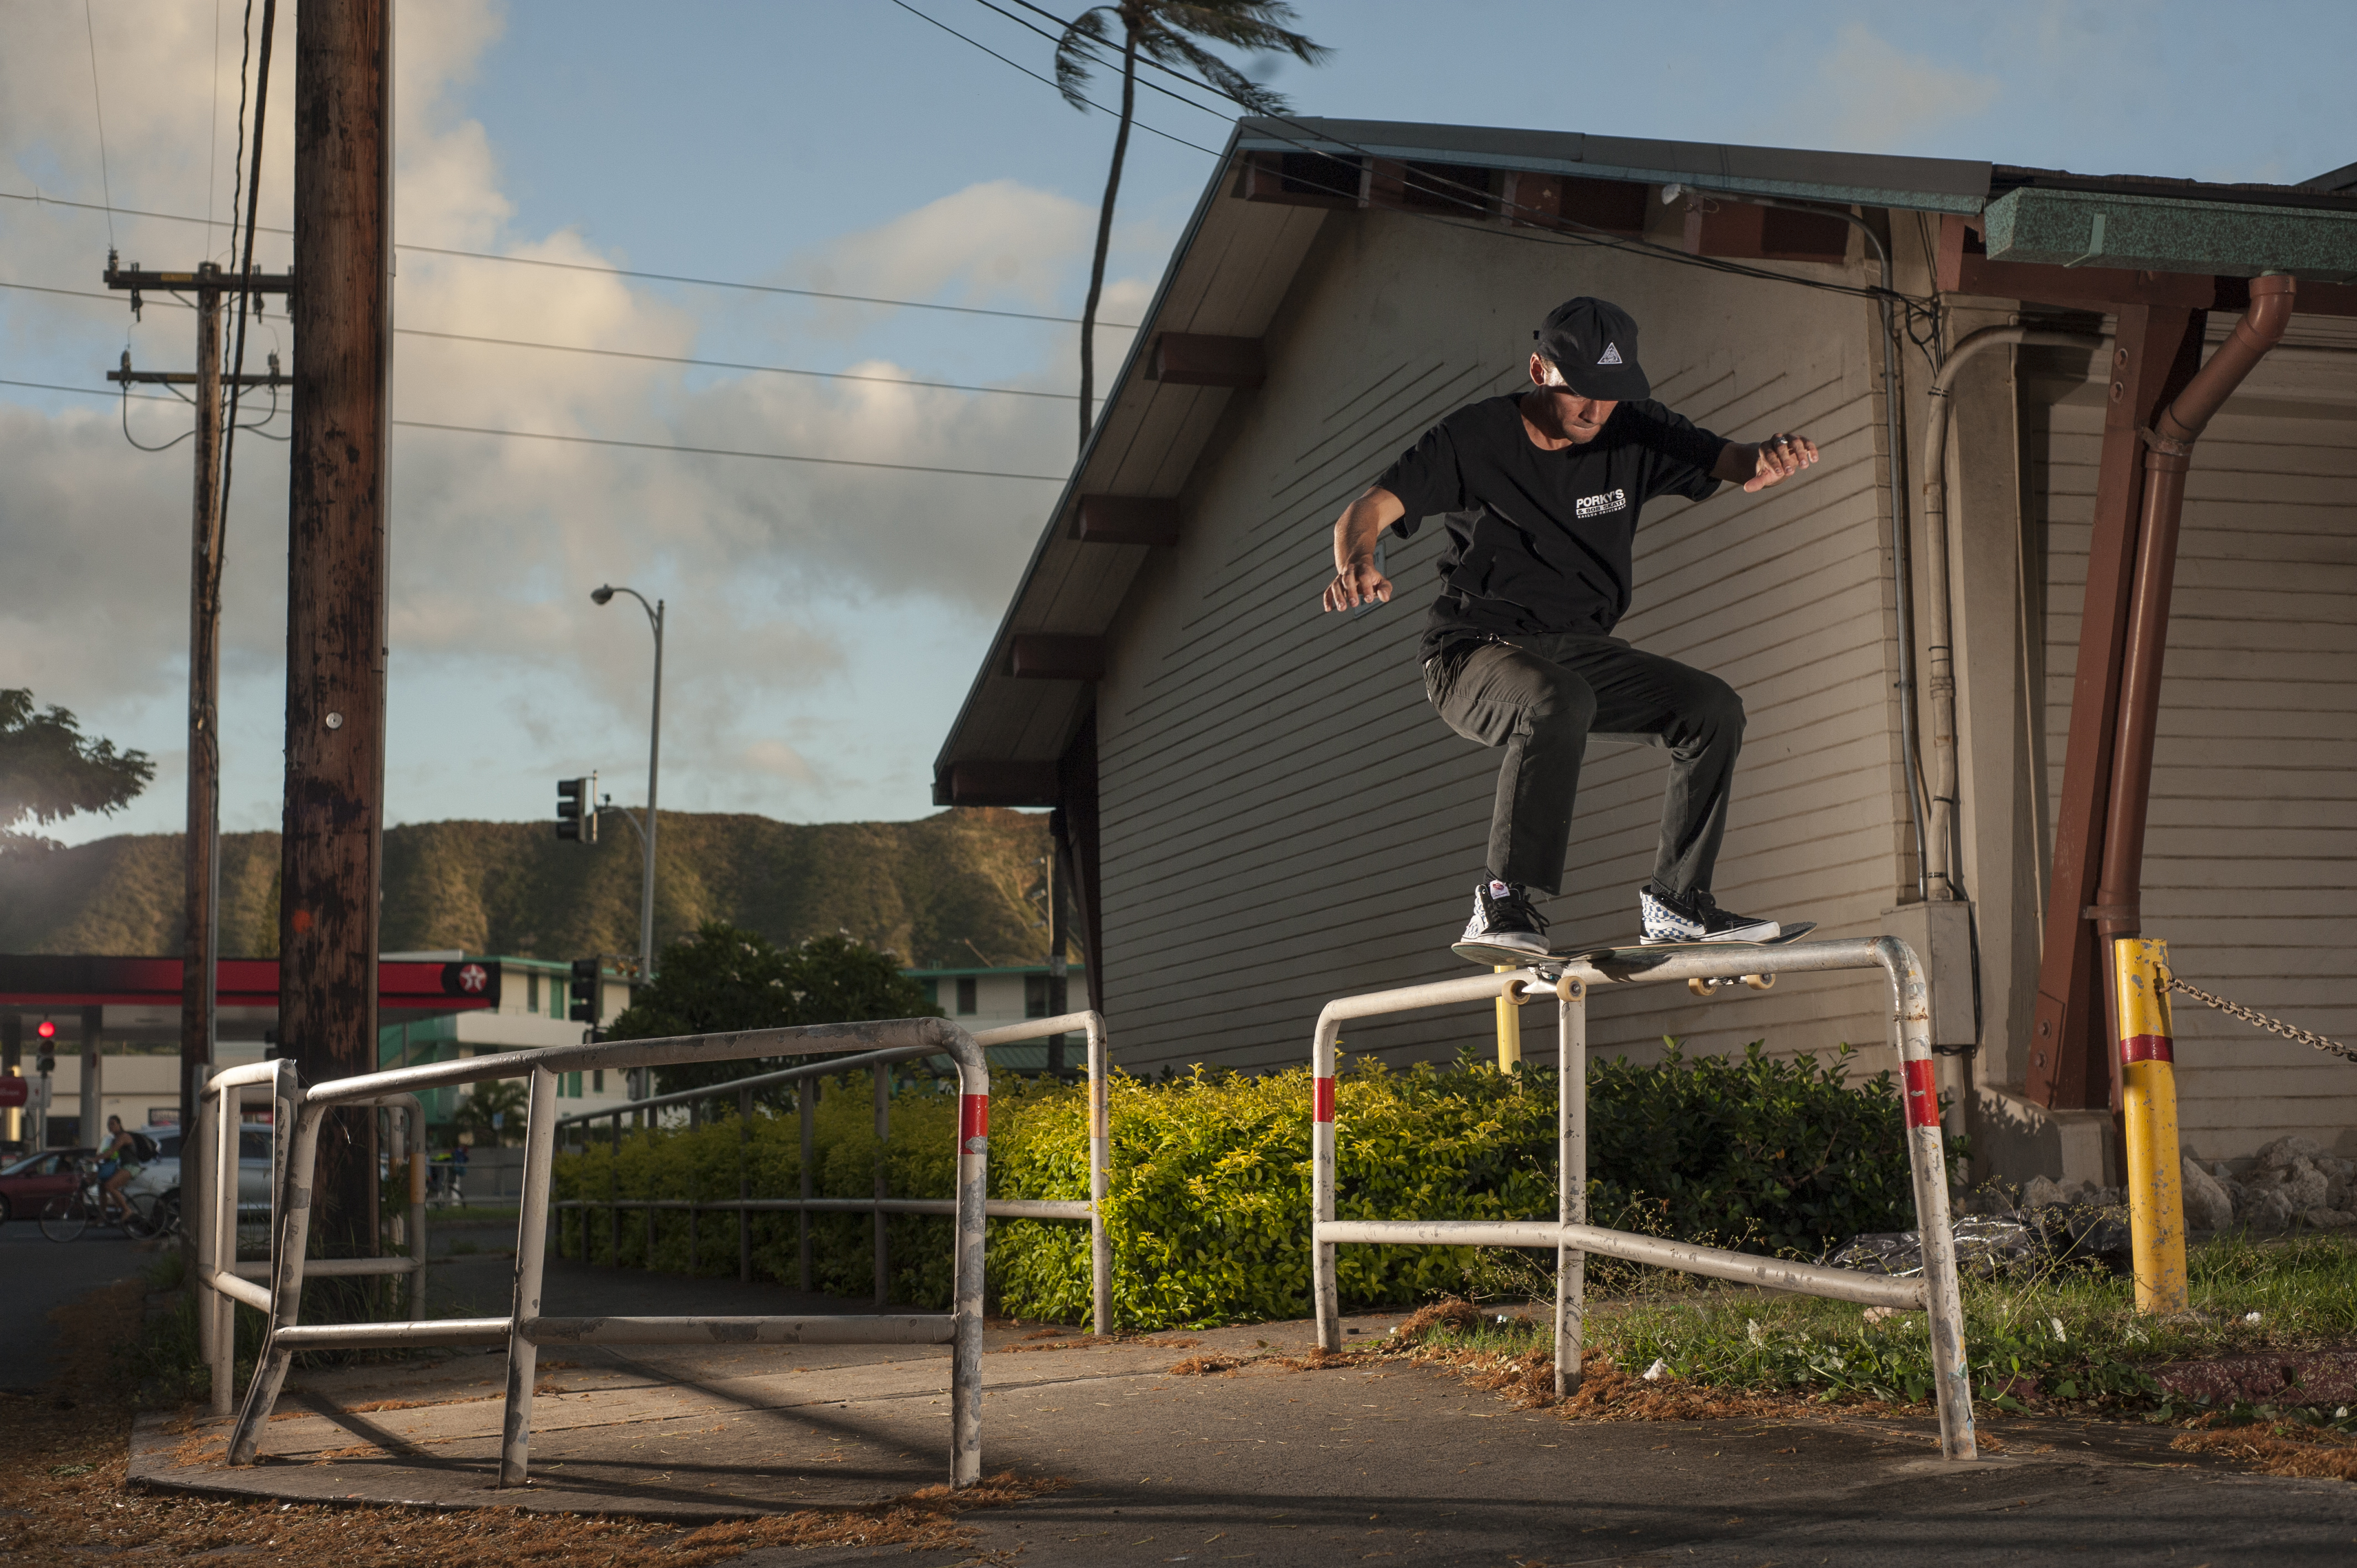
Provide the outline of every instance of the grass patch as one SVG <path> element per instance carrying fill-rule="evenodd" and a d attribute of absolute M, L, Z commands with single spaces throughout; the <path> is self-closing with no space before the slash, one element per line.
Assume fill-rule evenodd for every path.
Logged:
<path fill-rule="evenodd" d="M 2306 1349 L 2357 1344 L 2357 1242 L 2329 1235 L 2261 1244 L 2233 1236 L 2211 1241 L 2189 1255 L 2190 1313 L 2176 1319 L 2152 1319 L 2136 1311 L 2132 1283 L 2090 1268 L 2056 1266 L 2019 1277 L 1963 1283 L 1968 1363 L 1976 1399 L 2010 1412 L 2068 1408 L 2075 1413 L 2138 1413 L 2156 1420 L 2277 1423 L 2337 1434 L 2357 1434 L 2351 1408 L 2242 1405 L 2218 1410 L 2167 1396 L 2152 1374 L 2161 1364 L 2263 1351 Z M 1660 1382 L 1841 1402 L 1918 1403 L 1932 1397 L 1928 1322 L 1921 1312 L 1892 1312 L 1640 1271 L 1627 1297 L 1596 1304 L 1587 1317 L 1587 1348 L 1619 1373 L 1638 1376 L 1661 1362 Z M 1548 1350 L 1552 1329 L 1544 1311 L 1501 1313 L 1459 1303 L 1417 1314 L 1399 1337 L 1440 1350 L 1513 1358 Z"/>
<path fill-rule="evenodd" d="M 468 1204 L 438 1208 L 428 1207 L 425 1221 L 429 1235 L 437 1227 L 474 1224 L 504 1223 L 511 1225 L 517 1221 L 520 1211 L 517 1207 L 484 1206 Z"/>

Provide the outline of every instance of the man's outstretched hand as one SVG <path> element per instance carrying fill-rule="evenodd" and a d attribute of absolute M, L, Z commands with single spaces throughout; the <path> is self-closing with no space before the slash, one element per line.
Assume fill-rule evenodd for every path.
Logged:
<path fill-rule="evenodd" d="M 1333 539 L 1336 573 L 1322 593 L 1322 607 L 1326 612 L 1346 611 L 1366 605 L 1387 603 L 1392 596 L 1392 585 L 1374 563 L 1381 532 L 1405 515 L 1405 505 L 1388 490 L 1375 485 L 1347 507 L 1336 521 Z"/>
<path fill-rule="evenodd" d="M 1370 559 L 1356 559 L 1340 569 L 1324 591 L 1322 602 L 1325 610 L 1330 612 L 1352 609 L 1363 604 L 1386 603 L 1392 596 L 1392 584 Z"/>
<path fill-rule="evenodd" d="M 1778 434 L 1751 447 L 1729 443 L 1713 471 L 1721 479 L 1740 482 L 1745 492 L 1756 492 L 1781 482 L 1818 461 L 1820 454 L 1813 443 L 1804 436 L 1790 434 Z"/>

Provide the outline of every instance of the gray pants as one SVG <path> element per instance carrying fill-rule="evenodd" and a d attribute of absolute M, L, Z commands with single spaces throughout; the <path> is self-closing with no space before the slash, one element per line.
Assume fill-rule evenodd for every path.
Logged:
<path fill-rule="evenodd" d="M 1506 750 L 1497 782 L 1487 867 L 1500 880 L 1559 894 L 1580 767 L 1590 733 L 1646 741 L 1667 747 L 1674 759 L 1664 802 L 1652 886 L 1675 897 L 1708 887 L 1721 840 L 1745 721 L 1741 699 L 1724 681 L 1605 635 L 1557 634 L 1455 645 L 1426 662 L 1426 693 L 1444 721 L 1461 736 Z"/>

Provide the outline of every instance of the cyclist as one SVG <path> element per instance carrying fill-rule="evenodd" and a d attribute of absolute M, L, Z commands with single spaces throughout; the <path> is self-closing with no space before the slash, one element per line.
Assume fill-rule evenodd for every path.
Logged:
<path fill-rule="evenodd" d="M 124 1129 L 120 1116 L 110 1116 L 107 1121 L 107 1137 L 102 1147 L 98 1176 L 101 1184 L 100 1223 L 110 1223 L 108 1198 L 113 1198 L 126 1221 L 134 1215 L 133 1204 L 123 1189 L 144 1165 L 137 1137 Z"/>

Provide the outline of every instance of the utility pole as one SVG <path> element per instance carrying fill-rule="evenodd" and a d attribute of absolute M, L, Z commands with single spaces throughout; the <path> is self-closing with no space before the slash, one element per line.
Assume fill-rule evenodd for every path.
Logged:
<path fill-rule="evenodd" d="M 290 461 L 287 671 L 280 931 L 282 1048 L 313 1084 L 375 1069 L 386 665 L 387 451 L 391 355 L 391 14 L 387 0 L 302 0 L 297 8 L 294 179 L 295 373 Z M 333 1112 L 320 1140 L 313 1187 L 314 1230 L 327 1255 L 368 1256 L 377 1251 L 375 1112 Z"/>
<path fill-rule="evenodd" d="M 195 386 L 195 469 L 191 564 L 187 816 L 185 847 L 183 982 L 179 1078 L 180 1126 L 193 1128 L 199 1086 L 216 1056 L 217 1025 L 219 777 L 219 626 L 225 524 L 221 496 L 222 388 L 226 383 L 278 388 L 287 384 L 274 358 L 269 373 L 226 376 L 221 371 L 221 311 L 225 296 L 288 293 L 289 274 L 229 274 L 209 261 L 188 274 L 121 269 L 111 252 L 104 281 L 109 288 L 129 291 L 135 317 L 142 306 L 142 291 L 192 293 L 198 305 L 197 370 L 191 372 L 135 371 L 127 349 L 108 380 L 120 383 Z"/>

